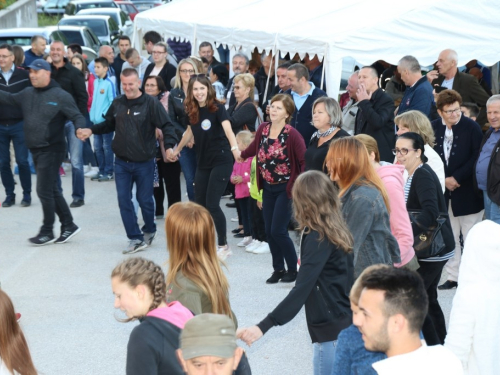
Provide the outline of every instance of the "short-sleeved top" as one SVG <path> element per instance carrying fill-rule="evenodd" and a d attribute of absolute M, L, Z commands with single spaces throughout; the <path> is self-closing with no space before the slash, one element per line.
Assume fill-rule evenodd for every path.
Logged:
<path fill-rule="evenodd" d="M 199 169 L 210 169 L 217 165 L 228 163 L 233 164 L 233 158 L 228 140 L 222 126 L 222 121 L 229 120 L 224 105 L 217 104 L 217 111 L 211 113 L 206 106 L 199 109 L 199 119 L 197 123 L 191 125 L 191 129 L 194 136 L 196 147 L 197 164 Z"/>
<path fill-rule="evenodd" d="M 322 145 L 318 147 L 318 143 L 319 139 L 315 137 L 311 140 L 305 154 L 305 171 L 312 170 L 322 171 L 327 174 L 326 166 L 324 166 L 324 162 L 329 149 L 330 144 L 333 140 L 341 138 L 350 136 L 350 134 L 341 128 L 331 139 L 323 143 Z"/>
<path fill-rule="evenodd" d="M 270 123 L 262 130 L 262 137 L 258 153 L 258 161 L 260 172 L 264 180 L 270 183 L 275 183 L 286 182 L 290 179 L 291 171 L 290 161 L 288 156 L 287 141 L 290 131 L 292 128 L 289 124 L 285 125 L 276 139 L 270 139 L 269 137 L 270 129 L 272 124 Z"/>

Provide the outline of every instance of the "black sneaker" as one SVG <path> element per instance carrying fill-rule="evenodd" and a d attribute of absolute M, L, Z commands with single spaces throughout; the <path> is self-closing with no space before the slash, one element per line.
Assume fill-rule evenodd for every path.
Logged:
<path fill-rule="evenodd" d="M 286 283 L 295 282 L 297 275 L 297 271 L 287 271 L 283 277 L 282 277 L 280 281 Z"/>
<path fill-rule="evenodd" d="M 6 208 L 15 205 L 15 196 L 7 196 L 3 203 L 2 202 L 2 207 Z"/>
<path fill-rule="evenodd" d="M 74 199 L 70 205 L 71 208 L 75 208 L 83 206 L 85 204 L 83 199 L 75 199 L 75 201 Z"/>
<path fill-rule="evenodd" d="M 285 270 L 281 270 L 283 271 L 274 271 L 271 277 L 268 279 L 266 281 L 267 284 L 274 284 L 279 282 L 285 275 Z"/>
<path fill-rule="evenodd" d="M 455 281 L 447 280 L 447 281 L 442 284 L 443 285 L 438 286 L 438 289 L 441 290 L 448 290 L 459 287 L 458 286 L 458 283 Z"/>
<path fill-rule="evenodd" d="M 24 195 L 23 200 L 21 202 L 21 207 L 29 207 L 31 204 L 31 197 L 28 195 Z"/>
<path fill-rule="evenodd" d="M 81 231 L 81 230 L 82 229 L 75 225 L 74 227 L 69 229 L 63 230 L 60 236 L 55 242 L 56 244 L 60 244 L 65 243 L 74 236 Z"/>
<path fill-rule="evenodd" d="M 226 203 L 226 207 L 232 208 L 236 208 L 236 203 Z"/>
<path fill-rule="evenodd" d="M 29 237 L 29 242 L 34 245 L 36 246 L 40 246 L 47 245 L 51 243 L 55 242 L 55 237 L 52 235 L 42 235 L 40 234 L 34 237 L 30 238 Z"/>

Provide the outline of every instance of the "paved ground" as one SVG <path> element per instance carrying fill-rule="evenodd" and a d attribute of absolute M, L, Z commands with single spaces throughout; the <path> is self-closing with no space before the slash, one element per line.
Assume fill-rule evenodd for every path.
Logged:
<path fill-rule="evenodd" d="M 113 308 L 113 297 L 110 284 L 110 274 L 113 267 L 127 257 L 120 253 L 127 243 L 119 215 L 114 182 L 100 183 L 86 180 L 86 205 L 72 210 L 76 222 L 83 230 L 67 244 L 31 247 L 26 238 L 36 235 L 42 220 L 41 207 L 36 195 L 30 208 L 22 208 L 18 205 L 8 208 L 0 208 L 0 280 L 2 287 L 12 298 L 17 311 L 22 313 L 22 325 L 37 369 L 45 375 L 88 374 L 108 375 L 123 374 L 125 370 L 126 346 L 130 332 L 136 323 L 120 323 L 114 318 L 123 316 Z M 227 275 L 231 286 L 231 304 L 241 326 L 256 324 L 270 312 L 291 289 L 291 285 L 266 285 L 265 281 L 272 271 L 270 254 L 260 255 L 249 254 L 236 247 L 236 240 L 231 237 L 230 242 L 234 255 L 228 259 Z M 286 326 L 273 328 L 263 338 L 247 351 L 254 375 L 312 374 L 312 349 L 303 311 Z M 139 254 L 163 265 L 167 259 L 164 220 L 158 220 L 158 237 L 152 247 Z M 454 291 L 440 293 L 440 301 L 448 320 Z M 67 202 L 71 201 L 71 173 L 62 179 Z M 235 210 L 226 208 L 227 199 L 221 201 L 228 221 L 228 231 L 236 226 L 229 219 L 235 215 Z M 4 192 L 1 188 L 0 199 L 5 200 Z"/>

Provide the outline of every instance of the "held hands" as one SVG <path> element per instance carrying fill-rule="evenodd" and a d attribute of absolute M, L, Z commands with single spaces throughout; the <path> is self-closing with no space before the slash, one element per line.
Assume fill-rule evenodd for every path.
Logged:
<path fill-rule="evenodd" d="M 363 100 L 370 100 L 372 95 L 371 93 L 368 93 L 364 84 L 360 84 L 358 90 L 356 91 L 356 95 L 359 102 Z"/>
<path fill-rule="evenodd" d="M 237 162 L 243 162 L 244 160 L 241 156 L 241 151 L 238 149 L 232 151 L 234 157 Z"/>
<path fill-rule="evenodd" d="M 172 148 L 168 148 L 170 149 L 166 150 L 166 156 L 169 162 L 175 162 L 179 159 L 179 155 L 180 153 L 176 148 L 175 152 Z"/>
<path fill-rule="evenodd" d="M 256 341 L 260 339 L 263 335 L 262 331 L 257 326 L 253 326 L 251 327 L 238 329 L 236 334 L 237 338 L 238 338 L 246 343 L 249 347 Z"/>
<path fill-rule="evenodd" d="M 91 129 L 85 128 L 78 128 L 76 132 L 76 136 L 82 141 L 84 141 L 92 135 L 92 133 Z"/>

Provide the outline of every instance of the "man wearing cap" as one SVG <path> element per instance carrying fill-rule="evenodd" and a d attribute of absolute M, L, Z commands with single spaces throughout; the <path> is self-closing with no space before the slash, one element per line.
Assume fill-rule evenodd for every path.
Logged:
<path fill-rule="evenodd" d="M 189 375 L 207 374 L 226 375 L 232 375 L 237 368 L 243 354 L 243 349 L 237 346 L 236 341 L 236 331 L 233 321 L 225 315 L 212 314 L 206 313 L 195 316 L 186 323 L 180 337 L 180 349 L 177 350 L 178 359 L 185 373 Z"/>
<path fill-rule="evenodd" d="M 80 231 L 79 227 L 75 225 L 69 208 L 62 194 L 57 187 L 58 172 L 66 151 L 66 144 L 64 134 L 64 128 L 67 120 L 71 120 L 78 129 L 86 126 L 85 119 L 79 110 L 70 94 L 63 90 L 51 77 L 51 65 L 42 59 L 37 59 L 29 65 L 30 71 L 29 75 L 32 86 L 14 94 L 0 91 L 0 104 L 15 106 L 19 107 L 23 112 L 25 141 L 33 156 L 37 177 L 36 191 L 42 205 L 43 213 L 43 224 L 38 235 L 28 240 L 33 244 L 39 246 L 51 243 L 64 243 Z M 61 234 L 59 238 L 54 237 L 53 229 L 56 212 L 61 223 Z"/>

